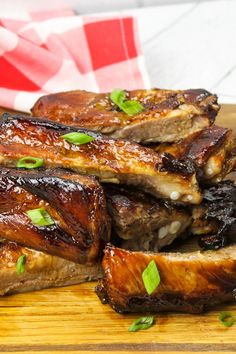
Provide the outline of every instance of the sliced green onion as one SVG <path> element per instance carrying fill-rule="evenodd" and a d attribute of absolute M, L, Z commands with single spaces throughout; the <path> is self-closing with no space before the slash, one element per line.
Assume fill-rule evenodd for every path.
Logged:
<path fill-rule="evenodd" d="M 123 104 L 123 110 L 126 114 L 130 115 L 134 115 L 140 113 L 144 108 L 140 102 L 132 100 L 128 100 L 130 101 L 125 101 Z"/>
<path fill-rule="evenodd" d="M 154 317 L 152 316 L 145 316 L 147 317 L 142 317 L 133 322 L 129 328 L 128 327 L 128 331 L 133 332 L 135 332 L 139 330 L 144 330 L 150 328 L 154 323 Z"/>
<path fill-rule="evenodd" d="M 26 257 L 26 255 L 22 254 L 18 259 L 16 265 L 17 274 L 21 274 L 24 273 L 25 269 Z"/>
<path fill-rule="evenodd" d="M 38 158 L 30 156 L 26 156 L 18 160 L 17 165 L 18 168 L 25 168 L 30 169 L 37 168 L 43 166 L 44 162 L 45 161 L 41 158 Z"/>
<path fill-rule="evenodd" d="M 235 323 L 235 319 L 231 312 L 221 312 L 219 316 L 219 321 L 226 327 L 230 327 Z"/>
<path fill-rule="evenodd" d="M 122 106 L 125 100 L 126 96 L 125 91 L 120 89 L 115 89 L 111 92 L 110 97 L 111 101 L 114 103 L 122 110 Z"/>
<path fill-rule="evenodd" d="M 29 210 L 26 212 L 29 217 L 34 225 L 39 226 L 47 226 L 55 224 L 55 223 L 51 217 L 44 208 L 39 208 L 37 209 Z"/>
<path fill-rule="evenodd" d="M 156 261 L 152 260 L 150 262 L 144 271 L 143 270 L 142 276 L 143 282 L 146 290 L 149 295 L 151 295 L 156 289 L 159 286 L 160 282 L 160 275 L 155 262 Z"/>
<path fill-rule="evenodd" d="M 81 145 L 86 144 L 94 140 L 95 140 L 95 138 L 91 136 L 84 133 L 74 132 L 69 133 L 64 135 L 62 135 L 62 139 L 63 138 L 70 143 L 76 144 L 77 145 Z"/>
<path fill-rule="evenodd" d="M 111 101 L 116 104 L 119 108 L 127 114 L 130 115 L 134 115 L 139 113 L 144 110 L 144 109 L 143 105 L 139 102 L 134 100 L 125 100 L 126 96 L 124 91 L 120 89 L 115 89 L 111 92 L 110 97 Z"/>

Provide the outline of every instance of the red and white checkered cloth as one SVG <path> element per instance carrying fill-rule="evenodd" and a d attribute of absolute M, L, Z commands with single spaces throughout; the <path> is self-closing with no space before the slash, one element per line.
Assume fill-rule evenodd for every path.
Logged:
<path fill-rule="evenodd" d="M 47 12 L 29 14 L 29 20 L 0 18 L 0 106 L 27 112 L 41 95 L 54 92 L 78 89 L 83 89 L 96 92 L 106 92 L 118 87 L 127 89 L 144 88 L 149 87 L 149 81 L 140 46 L 136 18 L 129 16 L 119 15 L 107 16 L 103 15 L 89 16 L 78 16 L 69 10 L 62 10 L 53 13 Z"/>

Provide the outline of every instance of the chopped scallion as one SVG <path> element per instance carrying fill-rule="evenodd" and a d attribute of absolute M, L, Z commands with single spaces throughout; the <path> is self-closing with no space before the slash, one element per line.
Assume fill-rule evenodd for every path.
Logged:
<path fill-rule="evenodd" d="M 95 140 L 95 138 L 91 136 L 84 133 L 74 132 L 69 133 L 61 136 L 61 137 L 70 143 L 72 143 L 76 145 L 81 145 L 86 144 L 94 140 Z"/>
<path fill-rule="evenodd" d="M 221 312 L 219 316 L 219 321 L 226 327 L 230 327 L 235 323 L 235 319 L 233 315 L 232 316 L 231 312 Z"/>
<path fill-rule="evenodd" d="M 124 102 L 126 97 L 125 92 L 124 90 L 119 89 L 115 89 L 111 92 L 110 97 L 111 101 L 114 103 L 122 110 L 122 106 Z"/>
<path fill-rule="evenodd" d="M 24 273 L 25 269 L 26 257 L 26 255 L 22 254 L 18 259 L 16 265 L 17 274 L 21 274 Z"/>
<path fill-rule="evenodd" d="M 145 316 L 147 317 L 142 317 L 133 322 L 129 328 L 128 327 L 128 331 L 133 332 L 135 332 L 139 330 L 144 330 L 150 328 L 154 323 L 154 317 L 152 316 Z"/>
<path fill-rule="evenodd" d="M 144 109 L 143 105 L 139 102 L 135 100 L 125 100 L 126 96 L 124 91 L 120 89 L 115 89 L 111 92 L 110 97 L 111 101 L 116 104 L 119 108 L 127 114 L 130 115 L 134 115 L 139 113 L 144 110 Z"/>
<path fill-rule="evenodd" d="M 38 158 L 30 156 L 27 156 L 22 158 L 17 161 L 17 167 L 20 168 L 32 169 L 37 168 L 43 166 L 44 162 L 45 161 L 41 158 Z"/>
<path fill-rule="evenodd" d="M 150 262 L 144 271 L 143 270 L 142 276 L 143 282 L 146 290 L 149 295 L 151 295 L 156 289 L 159 286 L 160 282 L 160 275 L 155 262 L 156 261 L 152 260 Z"/>
<path fill-rule="evenodd" d="M 141 112 L 144 108 L 140 102 L 132 100 L 128 101 L 125 101 L 123 105 L 123 111 L 129 115 L 135 115 Z"/>
<path fill-rule="evenodd" d="M 26 212 L 29 217 L 34 225 L 39 226 L 49 226 L 55 224 L 55 223 L 51 217 L 44 208 L 39 208 L 37 209 L 29 210 Z"/>

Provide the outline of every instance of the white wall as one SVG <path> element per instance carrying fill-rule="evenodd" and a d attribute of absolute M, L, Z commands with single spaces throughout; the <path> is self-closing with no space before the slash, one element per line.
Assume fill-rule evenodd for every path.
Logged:
<path fill-rule="evenodd" d="M 119 10 L 138 7 L 149 6 L 164 5 L 178 3 L 188 3 L 196 1 L 200 2 L 205 0 L 50 0 L 52 1 L 46 0 L 0 0 L 0 10 L 11 13 L 13 8 L 17 11 L 21 11 L 24 9 L 31 10 L 29 11 L 35 10 L 52 8 L 69 7 L 74 7 L 80 13 L 89 13 Z"/>

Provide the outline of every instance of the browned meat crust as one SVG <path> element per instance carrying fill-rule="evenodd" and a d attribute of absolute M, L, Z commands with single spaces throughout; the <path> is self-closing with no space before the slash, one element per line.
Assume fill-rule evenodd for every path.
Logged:
<path fill-rule="evenodd" d="M 162 200 L 158 200 L 142 192 L 129 188 L 123 188 L 109 185 L 105 190 L 107 198 L 108 208 L 111 217 L 114 230 L 121 240 L 119 244 L 121 248 L 136 250 L 148 250 L 157 251 L 170 244 L 179 236 L 185 232 L 192 221 L 191 212 L 180 206 L 176 206 Z"/>
<path fill-rule="evenodd" d="M 199 235 L 199 242 L 200 246 L 206 249 L 216 249 L 224 246 L 230 243 L 236 243 L 236 185 L 231 181 L 223 181 L 219 183 L 208 187 L 203 190 L 203 202 L 198 206 L 193 208 L 193 223 L 191 227 L 191 232 L 195 234 Z"/>
<path fill-rule="evenodd" d="M 0 120 L 0 164 L 7 166 L 15 166 L 17 159 L 26 156 L 40 157 L 44 159 L 45 167 L 59 167 L 68 168 L 77 172 L 94 175 L 98 176 L 101 182 L 121 183 L 134 185 L 158 197 L 169 198 L 185 202 L 196 204 L 201 203 L 201 194 L 196 180 L 195 171 L 190 162 L 181 162 L 175 159 L 170 155 L 160 156 L 152 150 L 131 142 L 123 140 L 116 140 L 85 130 L 79 130 L 53 122 L 34 119 L 30 119 L 24 116 L 4 114 Z M 75 145 L 67 142 L 61 135 L 75 131 L 79 131 L 93 136 L 95 140 L 87 144 L 81 145 Z"/>
<path fill-rule="evenodd" d="M 201 247 L 205 249 L 216 249 L 236 241 L 236 185 L 231 181 L 223 181 L 217 184 L 205 186 L 203 190 L 203 200 L 201 204 L 193 207 L 187 206 L 183 206 L 155 199 L 146 194 L 131 188 L 128 189 L 110 185 L 105 188 L 108 204 L 108 210 L 110 214 L 115 233 L 120 237 L 117 240 L 113 238 L 113 243 L 122 248 L 138 251 L 157 251 L 163 247 L 169 245 L 178 237 L 185 240 L 191 234 L 198 236 L 198 240 Z"/>
<path fill-rule="evenodd" d="M 107 213 L 106 204 L 104 193 L 102 188 L 96 180 L 92 177 L 77 175 L 63 171 L 33 171 L 29 172 L 22 170 L 8 169 L 0 169 L 0 223 L 1 237 L 35 249 L 47 252 L 78 263 L 94 264 L 97 260 L 101 252 L 102 246 L 109 240 L 110 234 L 110 220 Z M 38 226 L 34 225 L 26 213 L 28 210 L 44 208 L 55 222 L 52 226 Z"/>
<path fill-rule="evenodd" d="M 27 292 L 46 288 L 63 286 L 81 283 L 82 282 L 95 280 L 101 277 L 101 266 L 99 262 L 93 265 L 81 265 L 64 259 L 27 248 L 22 247 L 12 242 L 5 242 L 0 242 L 0 295 Z M 22 255 L 26 255 L 25 270 L 23 273 L 19 274 L 18 275 L 16 265 L 18 258 Z"/>
<path fill-rule="evenodd" d="M 110 304 L 112 308 L 119 312 L 147 312 L 174 311 L 194 313 L 199 313 L 217 304 L 229 301 L 235 300 L 235 296 L 234 291 L 236 287 L 236 246 L 231 246 L 215 251 L 202 252 L 198 251 L 186 253 L 156 253 L 133 252 L 117 248 L 111 246 L 107 246 L 102 264 L 104 272 L 104 277 L 97 287 L 96 291 L 102 302 Z M 142 279 L 142 273 L 152 259 L 154 260 L 158 268 L 161 280 L 160 284 L 151 296 L 147 295 Z"/>
<path fill-rule="evenodd" d="M 173 142 L 183 138 L 194 132 L 202 130 L 212 124 L 219 109 L 217 101 L 217 97 L 202 89 L 179 91 L 156 89 L 144 90 L 126 91 L 127 99 L 137 100 L 142 103 L 145 108 L 142 112 L 136 115 L 132 116 L 126 114 L 117 108 L 111 101 L 108 93 L 103 94 L 99 94 L 83 91 L 74 91 L 57 93 L 44 96 L 37 101 L 32 110 L 33 116 L 44 117 L 65 124 L 89 129 L 107 134 L 114 138 L 124 138 L 138 142 L 147 143 L 152 141 L 161 142 Z"/>
<path fill-rule="evenodd" d="M 175 144 L 167 145 L 162 145 L 155 147 L 153 146 L 154 150 L 161 154 L 162 153 L 169 153 L 178 159 L 191 159 L 198 166 L 198 178 L 202 181 L 220 182 L 236 165 L 236 158 L 235 143 L 232 132 L 230 129 L 225 128 L 214 125 L 200 132 L 195 133 Z"/>

